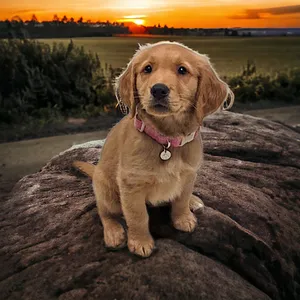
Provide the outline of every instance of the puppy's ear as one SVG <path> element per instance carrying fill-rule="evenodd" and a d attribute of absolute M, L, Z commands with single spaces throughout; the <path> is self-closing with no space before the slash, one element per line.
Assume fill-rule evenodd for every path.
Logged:
<path fill-rule="evenodd" d="M 207 57 L 203 56 L 200 63 L 198 67 L 199 71 L 199 83 L 197 95 L 197 102 L 196 104 L 197 116 L 201 124 L 204 117 L 215 112 L 219 109 L 229 109 L 232 105 L 234 101 L 234 95 L 227 84 L 221 80 L 216 72 L 210 63 Z M 229 105 L 226 101 L 229 96 L 230 100 Z M 224 107 L 224 103 L 227 103 L 227 107 Z"/>
<path fill-rule="evenodd" d="M 126 69 L 116 78 L 115 85 L 115 94 L 119 105 L 122 111 L 126 113 L 127 109 L 128 107 L 131 113 L 131 117 L 134 117 L 135 113 L 136 105 L 136 77 L 132 60 L 131 60 Z M 127 107 L 124 107 L 124 103 L 125 105 Z"/>

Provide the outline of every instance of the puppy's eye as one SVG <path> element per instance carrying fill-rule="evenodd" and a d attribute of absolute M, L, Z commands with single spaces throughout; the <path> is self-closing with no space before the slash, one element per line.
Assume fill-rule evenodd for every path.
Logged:
<path fill-rule="evenodd" d="M 144 73 L 151 73 L 152 71 L 152 67 L 149 65 L 147 65 L 144 69 Z"/>
<path fill-rule="evenodd" d="M 182 75 L 183 75 L 187 73 L 187 69 L 185 67 L 181 66 L 178 68 L 178 73 Z"/>

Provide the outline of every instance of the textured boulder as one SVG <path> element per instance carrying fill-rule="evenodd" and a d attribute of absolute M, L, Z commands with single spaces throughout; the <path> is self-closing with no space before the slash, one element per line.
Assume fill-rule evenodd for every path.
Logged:
<path fill-rule="evenodd" d="M 74 147 L 55 157 L 38 173 L 25 177 L 17 183 L 10 197 L 1 203 L 0 218 L 1 223 L 0 256 L 0 281 L 1 299 L 150 299 L 300 299 L 300 134 L 284 125 L 244 115 L 225 112 L 207 118 L 202 133 L 205 151 L 205 162 L 199 173 L 194 192 L 205 202 L 205 209 L 197 212 L 198 226 L 194 233 L 180 233 L 170 225 L 169 207 L 149 208 L 151 231 L 156 240 L 158 250 L 149 259 L 141 259 L 130 254 L 127 249 L 115 252 L 109 251 L 103 246 L 103 230 L 96 210 L 95 201 L 90 180 L 71 168 L 71 161 L 79 159 L 96 163 L 101 149 L 101 141 Z"/>

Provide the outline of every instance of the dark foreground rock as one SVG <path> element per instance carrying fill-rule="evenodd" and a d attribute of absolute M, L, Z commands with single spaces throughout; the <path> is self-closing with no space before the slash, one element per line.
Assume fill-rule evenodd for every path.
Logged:
<path fill-rule="evenodd" d="M 115 252 L 107 251 L 103 245 L 103 230 L 97 213 L 90 180 L 71 168 L 71 161 L 78 159 L 93 162 L 98 160 L 101 142 L 92 143 L 84 148 L 71 149 L 55 157 L 38 173 L 25 177 L 17 183 L 10 198 L 1 203 L 0 216 L 1 220 L 0 255 L 0 283 L 1 299 L 112 299 L 250 299 L 300 299 L 300 134 L 285 126 L 257 118 L 227 112 L 208 118 L 202 132 L 205 150 L 205 162 L 199 173 L 194 192 L 202 198 L 206 206 L 203 210 L 197 212 L 198 228 L 191 234 L 177 232 L 170 224 L 169 207 L 149 209 L 152 233 L 156 240 L 158 250 L 149 259 L 141 259 L 130 254 L 127 249 Z"/>

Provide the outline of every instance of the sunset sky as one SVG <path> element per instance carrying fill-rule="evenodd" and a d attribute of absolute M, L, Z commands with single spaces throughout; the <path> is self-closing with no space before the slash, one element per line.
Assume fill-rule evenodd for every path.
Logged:
<path fill-rule="evenodd" d="M 207 27 L 211 28 L 218 27 L 300 27 L 300 9 L 299 0 L 253 0 L 249 1 L 237 0 L 168 0 L 164 1 L 158 0 L 132 0 L 134 1 L 120 0 L 48 0 L 0 0 L 0 19 L 10 18 L 17 15 L 24 19 L 31 18 L 32 14 L 36 14 L 39 20 L 50 20 L 56 13 L 60 18 L 64 15 L 77 19 L 81 16 L 86 19 L 105 21 L 117 21 L 138 19 L 143 25 L 165 24 L 176 27 Z"/>

